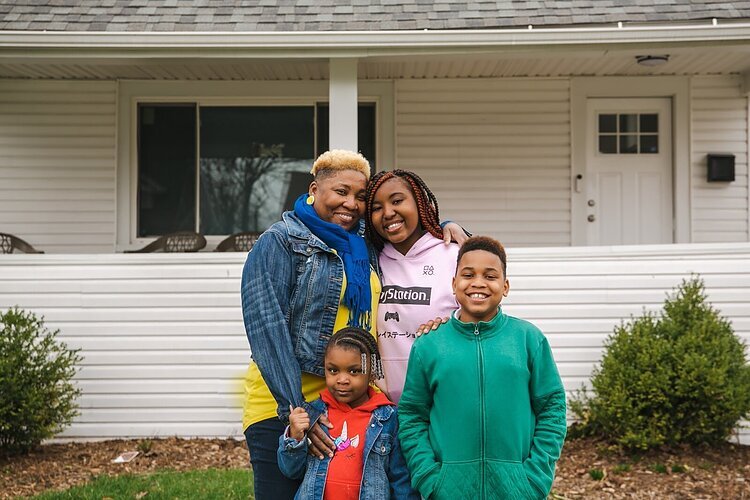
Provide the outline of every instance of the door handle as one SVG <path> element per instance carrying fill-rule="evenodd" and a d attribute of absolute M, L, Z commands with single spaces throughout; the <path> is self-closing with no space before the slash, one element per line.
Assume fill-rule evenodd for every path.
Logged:
<path fill-rule="evenodd" d="M 595 219 L 595 215 L 591 214 L 587 217 L 588 222 L 594 222 L 596 218 Z"/>

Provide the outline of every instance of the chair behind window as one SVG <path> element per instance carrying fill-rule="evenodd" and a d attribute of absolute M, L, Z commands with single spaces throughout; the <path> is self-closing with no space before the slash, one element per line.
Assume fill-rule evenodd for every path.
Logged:
<path fill-rule="evenodd" d="M 241 232 L 230 235 L 218 244 L 214 251 L 221 252 L 248 252 L 254 245 L 261 233 L 259 232 Z"/>
<path fill-rule="evenodd" d="M 197 252 L 206 246 L 206 239 L 202 234 L 194 232 L 179 232 L 163 235 L 141 249 L 133 250 L 126 250 L 125 253 L 148 253 L 161 251 L 168 253 Z"/>
<path fill-rule="evenodd" d="M 0 254 L 9 254 L 14 253 L 14 249 L 24 253 L 41 254 L 45 252 L 37 250 L 31 245 L 22 239 L 8 233 L 0 233 Z"/>

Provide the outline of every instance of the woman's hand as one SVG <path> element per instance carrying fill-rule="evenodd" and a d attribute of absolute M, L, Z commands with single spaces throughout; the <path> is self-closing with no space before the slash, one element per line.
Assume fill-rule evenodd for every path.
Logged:
<path fill-rule="evenodd" d="M 312 427 L 308 433 L 308 454 L 315 456 L 320 459 L 324 459 L 324 454 L 333 457 L 333 453 L 335 450 L 335 446 L 333 440 L 327 435 L 323 429 L 323 425 L 329 429 L 333 427 L 326 415 L 321 415 L 316 424 Z"/>
<path fill-rule="evenodd" d="M 454 222 L 448 222 L 443 229 L 444 242 L 447 246 L 451 241 L 455 241 L 460 247 L 468 238 L 463 228 L 458 224 Z"/>
<path fill-rule="evenodd" d="M 449 317 L 440 318 L 442 317 L 437 317 L 433 320 L 430 320 L 423 324 L 418 327 L 416 331 L 416 337 L 419 337 L 432 331 L 437 329 L 440 324 L 449 322 Z"/>
<path fill-rule="evenodd" d="M 290 437 L 298 441 L 304 440 L 305 432 L 310 428 L 310 421 L 308 413 L 301 407 L 293 408 L 290 404 L 289 427 L 289 437 Z"/>

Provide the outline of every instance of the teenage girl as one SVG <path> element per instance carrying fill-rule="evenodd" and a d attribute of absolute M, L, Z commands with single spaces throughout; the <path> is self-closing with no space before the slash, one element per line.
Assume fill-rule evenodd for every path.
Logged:
<path fill-rule="evenodd" d="M 336 447 L 332 457 L 326 455 L 322 458 L 308 454 L 306 434 L 311 424 L 308 413 L 301 407 L 291 409 L 288 428 L 281 437 L 277 455 L 279 467 L 284 474 L 292 479 L 304 478 L 295 498 L 305 500 L 330 500 L 392 498 L 418 499 L 419 495 L 410 487 L 410 477 L 398 441 L 397 414 L 395 406 L 383 393 L 374 391 L 370 383 L 383 376 L 381 360 L 375 340 L 368 331 L 348 326 L 334 334 L 327 345 L 324 361 L 326 389 L 310 405 L 318 411 L 326 413 L 332 426 L 329 431 Z"/>
<path fill-rule="evenodd" d="M 372 177 L 366 192 L 366 233 L 375 247 L 380 250 L 379 259 L 382 275 L 382 289 L 377 310 L 377 325 L 378 344 L 383 361 L 385 380 L 377 383 L 397 404 L 402 394 L 410 350 L 420 326 L 438 317 L 446 317 L 458 307 L 450 285 L 455 269 L 459 246 L 455 243 L 445 244 L 439 221 L 439 209 L 436 197 L 418 175 L 410 171 L 393 170 L 380 172 Z"/>

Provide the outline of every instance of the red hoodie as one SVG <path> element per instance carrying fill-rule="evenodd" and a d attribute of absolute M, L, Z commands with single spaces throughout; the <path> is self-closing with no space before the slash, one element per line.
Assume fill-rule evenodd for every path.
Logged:
<path fill-rule="evenodd" d="M 371 386 L 368 390 L 369 400 L 355 408 L 351 408 L 348 404 L 336 401 L 332 394 L 327 389 L 320 394 L 323 401 L 328 407 L 328 417 L 333 426 L 330 430 L 330 435 L 335 441 L 337 448 L 329 464 L 323 500 L 345 500 L 358 499 L 364 464 L 363 453 L 365 446 L 365 435 L 373 410 L 381 406 L 394 405 L 383 393 L 374 391 Z"/>

